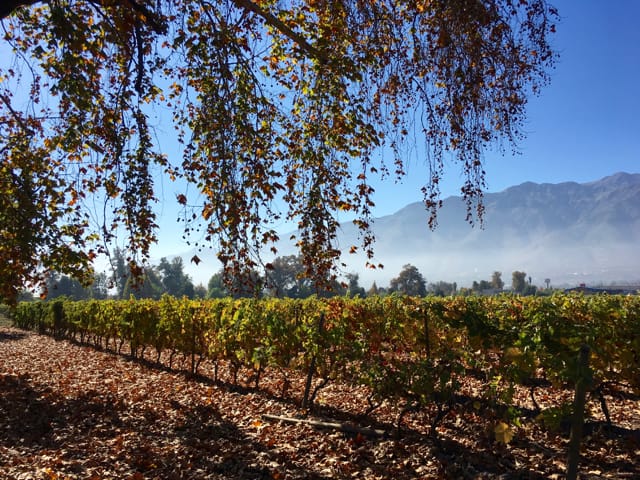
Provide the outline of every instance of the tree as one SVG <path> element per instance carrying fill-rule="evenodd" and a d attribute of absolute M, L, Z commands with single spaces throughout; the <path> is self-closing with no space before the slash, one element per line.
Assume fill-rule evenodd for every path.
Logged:
<path fill-rule="evenodd" d="M 494 271 L 492 275 L 491 281 L 491 285 L 493 289 L 498 290 L 502 290 L 504 286 L 504 282 L 501 278 L 502 272 L 496 271 Z"/>
<path fill-rule="evenodd" d="M 174 257 L 170 262 L 164 257 L 162 257 L 158 266 L 158 270 L 161 275 L 161 281 L 164 288 L 165 292 L 176 297 L 186 296 L 190 298 L 194 298 L 194 286 L 189 275 L 184 273 L 184 264 L 181 257 Z"/>
<path fill-rule="evenodd" d="M 347 285 L 347 293 L 350 297 L 354 297 L 358 296 L 362 298 L 366 297 L 366 292 L 364 288 L 359 285 L 359 275 L 356 273 L 350 273 L 346 275 L 348 284 Z"/>
<path fill-rule="evenodd" d="M 526 280 L 526 273 L 519 271 L 514 271 L 512 274 L 512 290 L 518 293 L 522 293 L 525 291 L 526 283 L 525 278 Z"/>
<path fill-rule="evenodd" d="M 109 280 L 107 274 L 104 272 L 94 273 L 94 279 L 92 283 L 89 288 L 89 297 L 93 299 L 106 299 L 109 294 Z"/>
<path fill-rule="evenodd" d="M 477 293 L 484 293 L 493 289 L 493 287 L 492 283 L 486 280 L 481 280 L 480 282 L 474 281 L 472 284 L 472 290 Z"/>
<path fill-rule="evenodd" d="M 92 283 L 87 286 L 72 278 L 66 275 L 55 274 L 50 276 L 47 280 L 45 293 L 47 298 L 50 299 L 61 297 L 67 297 L 74 300 L 82 300 L 91 298 L 96 299 L 105 299 L 108 295 L 108 281 L 107 276 L 104 272 L 94 273 Z"/>
<path fill-rule="evenodd" d="M 182 209 L 186 236 L 194 229 L 204 232 L 203 243 L 219 245 L 219 257 L 230 279 L 259 265 L 259 252 L 279 239 L 273 225 L 284 220 L 297 222 L 296 242 L 307 277 L 313 280 L 316 290 L 335 281 L 341 252 L 336 243 L 339 210 L 351 212 L 361 233 L 361 247 L 373 268 L 373 235 L 370 228 L 374 176 L 403 177 L 410 138 L 425 144 L 424 201 L 431 214 L 429 224 L 435 228 L 445 157 L 459 164 L 464 175 L 461 191 L 467 205 L 467 220 L 482 219 L 485 178 L 482 153 L 490 144 L 513 145 L 523 136 L 526 101 L 546 84 L 556 57 L 548 42 L 558 13 L 543 0 L 486 0 L 346 2 L 291 0 L 285 4 L 258 0 L 130 0 L 111 2 L 87 0 L 11 0 L 0 7 L 4 40 L 16 53 L 0 72 L 0 238 L 0 295 L 11 300 L 25 283 L 39 284 L 51 269 L 88 279 L 92 259 L 125 233 L 126 262 L 133 275 L 141 277 L 156 235 L 154 174 L 161 172 L 192 187 L 175 197 Z M 183 146 L 182 159 L 167 158 L 155 127 L 157 110 L 170 109 L 177 137 Z M 389 161 L 376 160 L 382 151 L 394 153 Z"/>
<path fill-rule="evenodd" d="M 139 299 L 144 298 L 159 299 L 164 291 L 161 279 L 155 267 L 151 266 L 147 266 L 143 271 L 141 277 L 136 277 L 130 276 L 127 280 L 123 294 L 123 298 L 128 298 L 132 296 Z"/>
<path fill-rule="evenodd" d="M 301 257 L 297 255 L 286 256 L 276 257 L 270 265 L 266 272 L 266 285 L 269 292 L 276 297 L 305 298 L 313 294 L 313 283 L 304 277 L 304 268 Z"/>
<path fill-rule="evenodd" d="M 455 295 L 457 292 L 457 286 L 456 282 L 450 283 L 443 281 L 438 282 L 429 284 L 429 291 L 437 296 L 446 296 Z"/>
<path fill-rule="evenodd" d="M 223 271 L 223 282 L 229 294 L 235 298 L 258 298 L 263 295 L 264 283 L 264 278 L 254 269 L 247 269 L 240 271 Z"/>
<path fill-rule="evenodd" d="M 125 298 L 124 293 L 130 274 L 129 270 L 127 267 L 124 253 L 121 249 L 116 247 L 110 257 L 110 260 L 112 272 L 111 280 L 116 289 L 116 298 Z"/>
<path fill-rule="evenodd" d="M 390 290 L 393 292 L 397 292 L 411 296 L 419 296 L 421 297 L 426 296 L 426 282 L 423 276 L 415 266 L 408 264 L 402 267 L 402 269 L 398 276 L 390 281 Z"/>
<path fill-rule="evenodd" d="M 291 255 L 282 257 L 277 257 L 267 265 L 265 276 L 265 285 L 267 293 L 275 297 L 306 298 L 315 294 L 322 297 L 329 297 L 346 293 L 345 286 L 335 278 L 329 278 L 319 282 L 315 282 L 305 276 L 305 269 L 302 255 Z M 365 292 L 358 284 L 358 275 L 352 273 L 346 275 L 348 282 L 357 294 L 364 296 Z"/>
<path fill-rule="evenodd" d="M 199 299 L 203 299 L 207 298 L 208 289 L 201 283 L 194 287 L 194 291 L 193 298 Z"/>
<path fill-rule="evenodd" d="M 229 295 L 228 294 L 224 284 L 223 275 L 223 271 L 218 272 L 211 277 L 208 283 L 206 298 L 223 298 Z"/>
<path fill-rule="evenodd" d="M 262 295 L 264 286 L 264 279 L 254 270 L 245 271 L 241 276 L 230 278 L 227 276 L 230 274 L 222 269 L 212 276 L 209 281 L 207 291 L 207 298 L 223 298 L 227 297 L 242 298 L 259 297 Z"/>
<path fill-rule="evenodd" d="M 48 279 L 46 285 L 46 296 L 48 299 L 52 299 L 60 297 L 67 297 L 76 300 L 82 300 L 88 298 L 88 294 L 84 286 L 78 281 L 66 275 L 51 275 Z"/>

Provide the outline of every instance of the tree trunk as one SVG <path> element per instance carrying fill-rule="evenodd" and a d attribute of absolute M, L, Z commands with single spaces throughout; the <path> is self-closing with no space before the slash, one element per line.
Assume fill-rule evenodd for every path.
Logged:
<path fill-rule="evenodd" d="M 580 349 L 578 364 L 578 373 L 575 388 L 574 409 L 572 421 L 570 439 L 568 451 L 567 471 L 566 480 L 577 480 L 580 452 L 580 448 L 583 432 L 585 401 L 587 389 L 589 385 L 589 361 L 590 349 L 588 345 L 583 345 Z"/>
<path fill-rule="evenodd" d="M 301 408 L 306 410 L 309 406 L 309 398 L 312 380 L 315 369 L 316 361 L 316 357 L 314 354 L 311 359 L 306 381 L 305 388 Z M 317 328 L 318 333 L 321 334 L 324 326 L 324 313 L 321 312 Z"/>

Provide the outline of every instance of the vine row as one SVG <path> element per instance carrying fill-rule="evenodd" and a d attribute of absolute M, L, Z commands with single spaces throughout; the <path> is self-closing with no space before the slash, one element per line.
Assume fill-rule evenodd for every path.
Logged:
<path fill-rule="evenodd" d="M 321 380 L 311 395 L 311 405 L 318 388 L 333 380 L 370 387 L 372 409 L 384 400 L 404 401 L 407 410 L 435 402 L 442 415 L 460 390 L 462 377 L 471 373 L 484 380 L 482 397 L 496 404 L 510 405 L 515 385 L 531 386 L 532 398 L 535 387 L 542 384 L 571 385 L 587 380 L 594 392 L 600 392 L 604 412 L 603 385 L 622 384 L 640 395 L 640 297 L 631 296 L 584 296 L 559 294 L 549 297 L 519 297 L 515 296 L 427 298 L 399 297 L 279 299 L 230 299 L 190 300 L 165 296 L 158 300 L 108 300 L 32 302 L 19 304 L 13 315 L 15 326 L 89 343 L 118 351 L 127 343 L 132 356 L 143 356 L 146 350 L 155 351 L 158 363 L 163 352 L 169 352 L 169 367 L 177 353 L 189 359 L 190 370 L 195 374 L 202 359 L 208 359 L 216 366 L 223 362 L 230 366 L 235 382 L 240 368 L 252 369 L 256 387 L 265 368 L 272 367 L 286 374 L 293 369 L 309 372 Z M 576 363 L 580 346 L 588 345 L 592 353 L 589 372 L 583 372 Z"/>

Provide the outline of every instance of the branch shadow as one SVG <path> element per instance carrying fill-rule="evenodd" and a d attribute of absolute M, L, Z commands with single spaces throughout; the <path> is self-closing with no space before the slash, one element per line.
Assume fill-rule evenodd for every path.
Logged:
<path fill-rule="evenodd" d="M 276 471 L 287 477 L 323 480 L 330 477 L 303 467 L 285 453 L 246 434 L 235 423 L 225 420 L 214 404 L 185 405 L 173 400 L 162 412 L 147 405 L 131 416 L 131 406 L 123 403 L 117 396 L 90 390 L 75 398 L 65 398 L 63 394 L 47 387 L 33 386 L 28 375 L 0 375 L 0 447 L 12 448 L 16 446 L 34 453 L 56 450 L 64 456 L 63 473 L 88 478 L 94 473 L 118 469 L 118 476 L 123 477 L 135 472 L 150 478 L 191 478 L 264 479 L 277 477 Z M 548 478 L 534 469 L 517 462 L 509 450 L 495 445 L 480 450 L 470 447 L 455 439 L 444 436 L 433 437 L 409 428 L 403 428 L 401 441 L 392 446 L 401 453 L 406 446 L 417 445 L 427 448 L 435 461 L 441 466 L 444 478 L 474 478 L 529 479 Z M 257 393 L 277 402 L 296 404 L 292 398 L 285 398 L 263 390 L 217 380 L 123 354 L 116 354 L 152 369 L 174 372 L 201 383 L 217 385 L 227 391 L 242 394 Z M 393 432 L 394 426 L 326 405 L 317 405 L 313 415 L 363 425 Z M 640 441 L 639 431 L 620 428 L 607 429 L 598 425 L 607 437 L 622 448 L 623 442 Z M 631 472 L 640 476 L 640 466 L 612 458 L 599 468 L 615 472 Z M 372 461 L 368 465 L 372 473 L 381 478 L 390 478 L 385 462 Z M 410 466 L 393 471 L 395 480 L 421 478 Z M 514 443 L 519 449 L 534 452 L 540 447 L 524 437 Z M 14 331 L 2 337 L 0 331 L 0 341 L 19 340 L 26 335 Z M 543 453 L 547 460 L 564 457 L 564 452 L 550 450 Z M 173 416 L 180 419 L 167 428 L 162 416 Z M 458 405 L 470 404 L 471 397 L 461 397 L 455 399 Z M 535 411 L 523 410 L 524 417 L 530 417 Z M 589 458 L 584 458 L 584 465 L 593 465 Z"/>
<path fill-rule="evenodd" d="M 0 342 L 18 341 L 26 337 L 26 334 L 19 331 L 2 329 L 0 332 Z"/>
<path fill-rule="evenodd" d="M 204 478 L 247 479 L 273 479 L 277 468 L 295 477 L 322 480 L 329 478 L 298 466 L 281 453 L 247 436 L 234 423 L 224 420 L 214 405 L 185 405 L 172 401 L 167 411 L 161 412 L 149 407 L 143 407 L 132 416 L 129 406 L 114 396 L 106 395 L 90 390 L 75 398 L 67 398 L 47 387 L 37 388 L 30 384 L 28 376 L 0 375 L 0 447 L 28 455 L 31 459 L 56 457 L 56 473 L 85 478 L 106 472 L 115 472 L 117 477 L 128 478 L 198 479 Z M 174 415 L 178 420 L 174 422 L 161 422 L 161 416 Z M 0 471 L 4 462 L 0 458 Z"/>

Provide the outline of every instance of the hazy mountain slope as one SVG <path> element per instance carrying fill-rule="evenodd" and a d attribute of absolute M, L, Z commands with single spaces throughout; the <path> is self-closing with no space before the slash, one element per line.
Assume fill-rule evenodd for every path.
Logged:
<path fill-rule="evenodd" d="M 346 272 L 359 272 L 362 286 L 368 287 L 374 279 L 379 286 L 385 286 L 400 270 L 404 264 L 410 263 L 418 267 L 428 281 L 455 281 L 461 286 L 468 286 L 475 280 L 489 279 L 494 270 L 502 271 L 505 282 L 509 284 L 513 270 L 525 271 L 537 285 L 543 285 L 545 278 L 550 278 L 553 285 L 640 280 L 640 174 L 619 173 L 594 182 L 582 184 L 571 182 L 556 184 L 537 184 L 529 182 L 499 192 L 485 194 L 486 213 L 483 228 L 470 226 L 465 220 L 466 210 L 460 197 L 446 198 L 438 216 L 438 227 L 432 231 L 427 226 L 428 214 L 421 202 L 412 203 L 392 215 L 377 218 L 374 223 L 376 261 L 385 264 L 384 270 L 374 271 L 366 270 L 364 257 L 356 255 L 345 255 Z M 188 267 L 195 280 L 205 282 L 220 266 L 209 253 L 204 267 Z M 345 223 L 338 241 L 343 250 L 358 244 L 357 231 L 351 223 Z M 291 246 L 280 245 L 280 255 L 295 253 Z M 184 255 L 186 265 L 194 252 Z"/>
<path fill-rule="evenodd" d="M 431 232 L 427 227 L 427 214 L 421 202 L 411 204 L 392 215 L 376 219 L 374 229 L 377 237 L 376 256 L 385 265 L 386 277 L 394 276 L 404 263 L 411 263 L 417 266 L 430 281 L 446 280 L 465 285 L 475 280 L 488 279 L 493 270 L 501 270 L 507 283 L 513 270 L 524 270 L 540 284 L 549 277 L 555 284 L 589 282 L 631 281 L 640 278 L 640 256 L 637 251 L 640 234 L 640 174 L 621 173 L 590 183 L 537 184 L 529 182 L 495 193 L 485 194 L 486 213 L 483 228 L 471 227 L 465 220 L 465 207 L 460 197 L 450 197 L 445 200 L 438 217 L 438 228 Z M 341 244 L 355 241 L 355 228 L 345 224 Z M 350 266 L 356 270 L 357 263 L 349 261 Z"/>

